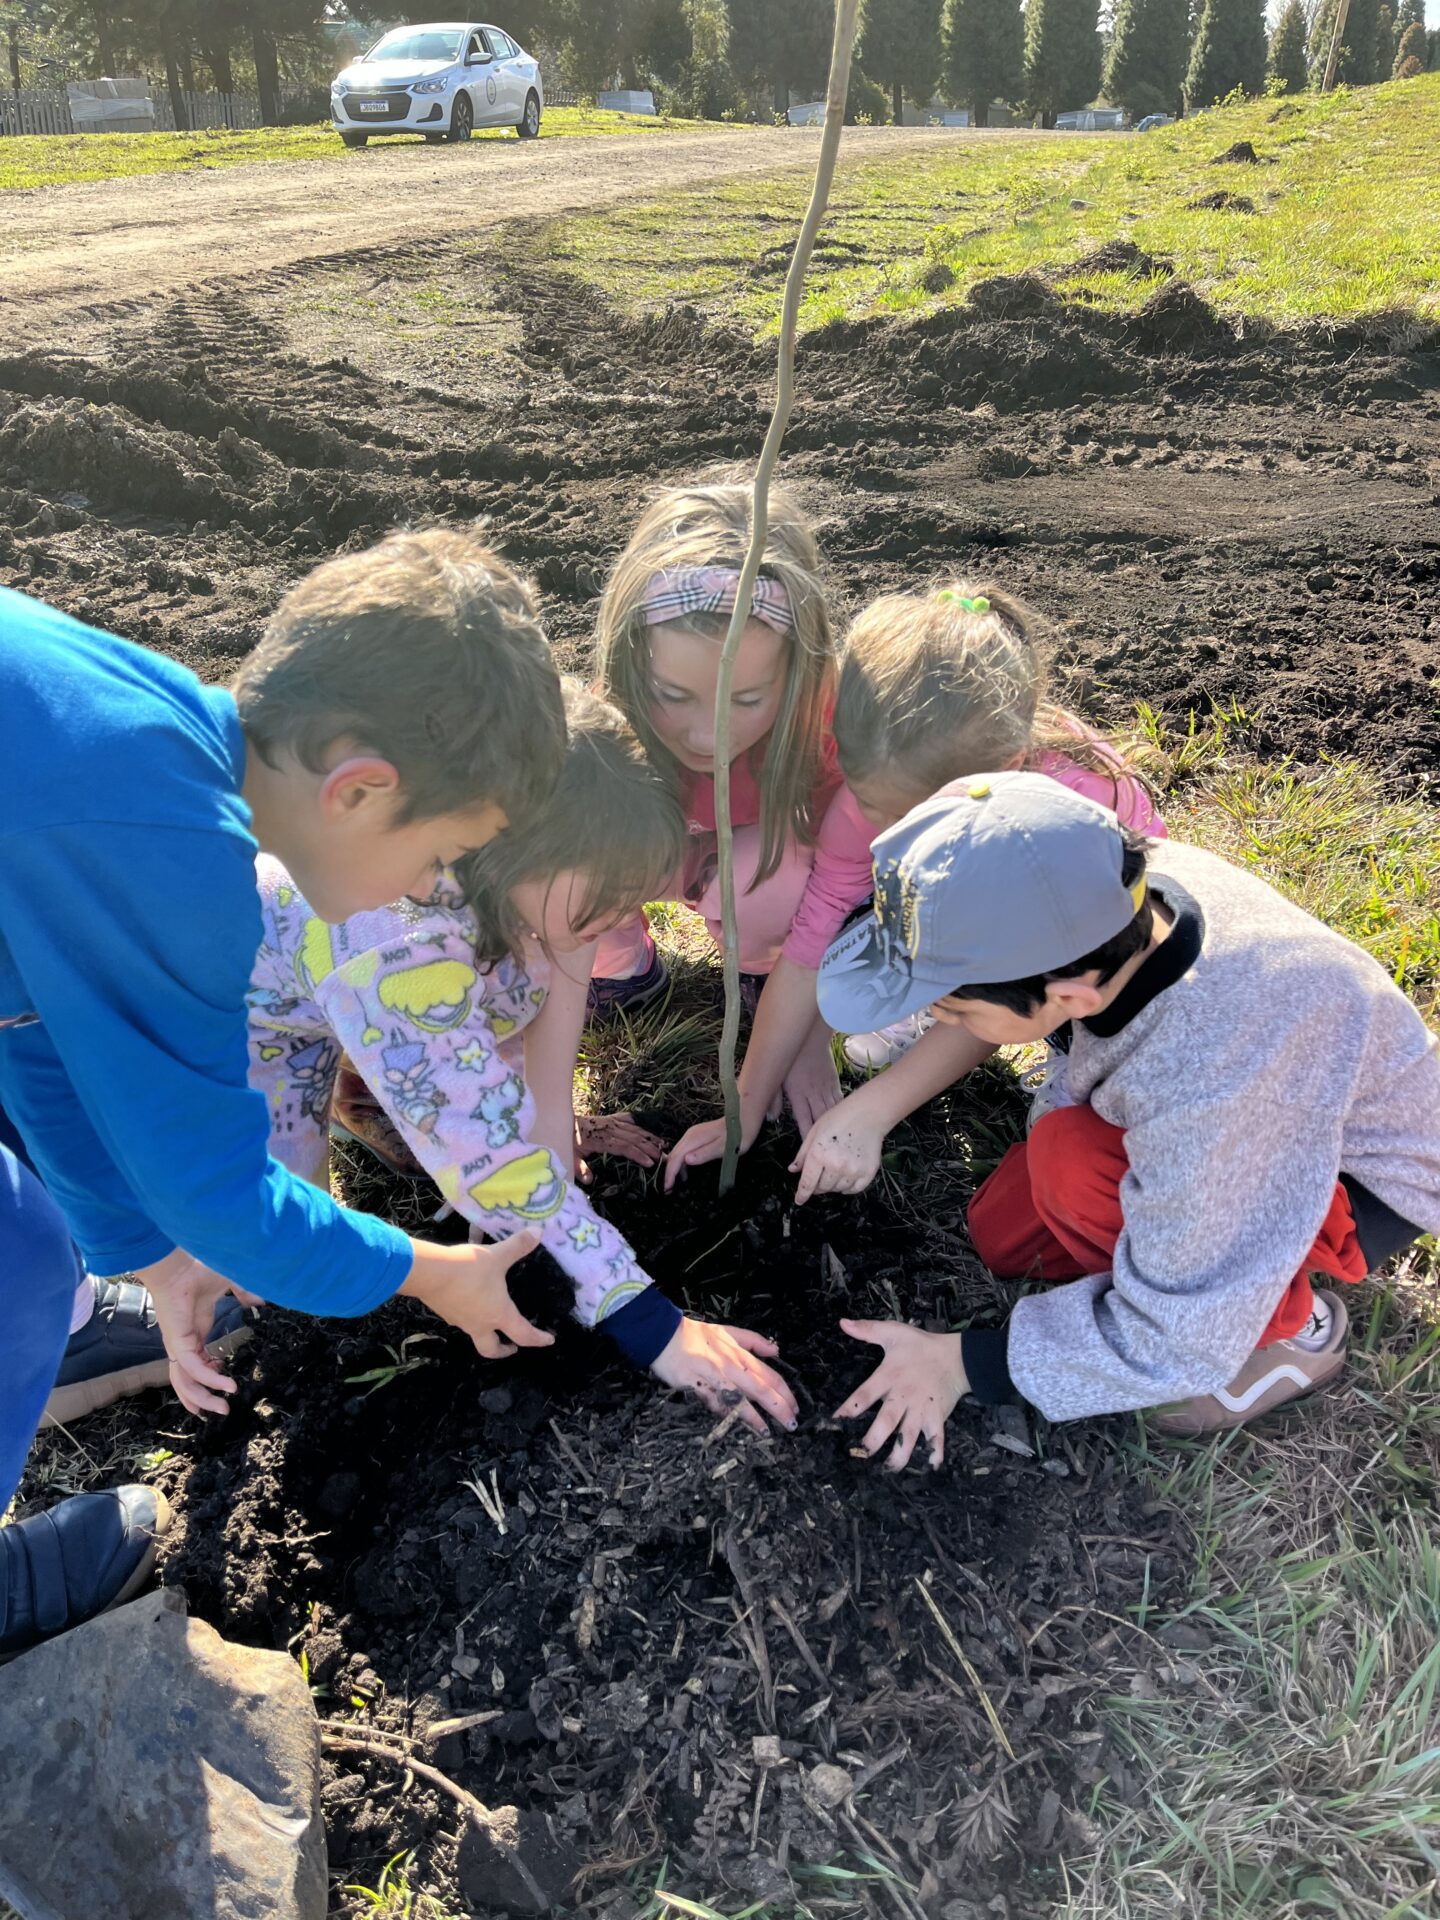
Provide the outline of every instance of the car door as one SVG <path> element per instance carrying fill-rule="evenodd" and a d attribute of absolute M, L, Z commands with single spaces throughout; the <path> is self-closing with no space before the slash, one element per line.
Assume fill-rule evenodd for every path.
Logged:
<path fill-rule="evenodd" d="M 500 84 L 493 53 L 482 29 L 474 28 L 467 36 L 465 52 L 465 83 L 472 99 L 476 126 L 494 126 L 502 124 L 504 118 L 500 96 Z"/>
<path fill-rule="evenodd" d="M 494 57 L 494 68 L 503 124 L 517 124 L 522 114 L 525 90 L 522 76 L 519 71 L 516 48 L 507 35 L 492 27 L 485 27 L 484 32 Z"/>

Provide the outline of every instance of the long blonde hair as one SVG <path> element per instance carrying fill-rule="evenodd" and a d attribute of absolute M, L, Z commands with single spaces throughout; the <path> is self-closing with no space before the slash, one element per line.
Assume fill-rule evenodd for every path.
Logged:
<path fill-rule="evenodd" d="M 776 719 L 766 739 L 759 773 L 761 846 L 755 885 L 777 871 L 787 839 L 813 846 L 818 834 L 826 726 L 835 691 L 835 650 L 814 534 L 799 505 L 785 489 L 775 489 L 770 496 L 766 544 L 760 571 L 785 586 L 795 624 L 789 635 L 785 685 Z M 750 482 L 711 472 L 685 484 L 665 488 L 651 500 L 612 571 L 602 599 L 597 636 L 600 691 L 623 711 L 653 761 L 680 788 L 680 769 L 653 726 L 650 642 L 643 606 L 651 579 L 663 570 L 691 567 L 741 568 L 750 539 L 752 496 Z M 728 616 L 696 613 L 676 622 L 704 636 L 724 639 Z"/>
<path fill-rule="evenodd" d="M 950 579 L 924 594 L 893 594 L 874 601 L 856 620 L 845 638 L 833 724 L 842 772 L 853 786 L 884 777 L 928 795 L 970 773 L 1034 764 L 1052 751 L 1113 781 L 1118 805 L 1120 780 L 1138 777 L 1115 748 L 1047 697 L 1046 624 L 1034 609 L 988 580 Z"/>
<path fill-rule="evenodd" d="M 477 921 L 476 954 L 485 966 L 523 950 L 523 927 L 510 899 L 511 889 L 523 880 L 552 878 L 568 870 L 585 875 L 587 886 L 577 919 L 582 923 L 635 912 L 662 887 L 681 862 L 685 840 L 684 814 L 669 782 L 652 766 L 622 713 L 567 675 L 561 680 L 568 740 L 559 778 L 543 811 L 521 828 L 504 832 L 458 865 L 456 874 Z"/>

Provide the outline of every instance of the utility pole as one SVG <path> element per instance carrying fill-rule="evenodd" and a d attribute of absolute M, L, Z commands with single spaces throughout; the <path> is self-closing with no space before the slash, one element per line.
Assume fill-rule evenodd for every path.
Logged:
<path fill-rule="evenodd" d="M 1348 16 L 1350 0 L 1339 0 L 1336 16 L 1321 92 L 1328 92 L 1332 87 L 1339 55 L 1343 42 L 1343 35 Z"/>

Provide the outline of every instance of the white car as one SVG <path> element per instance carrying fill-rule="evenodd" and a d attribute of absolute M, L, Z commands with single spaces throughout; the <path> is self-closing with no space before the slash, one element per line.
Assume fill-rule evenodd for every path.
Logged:
<path fill-rule="evenodd" d="M 363 147 L 372 134 L 419 133 L 429 142 L 467 140 L 475 127 L 514 126 L 522 139 L 538 136 L 543 105 L 543 87 L 537 62 L 503 31 L 483 23 L 439 23 L 400 27 L 384 35 L 363 57 L 343 70 L 331 85 L 332 120 L 346 147 Z"/>

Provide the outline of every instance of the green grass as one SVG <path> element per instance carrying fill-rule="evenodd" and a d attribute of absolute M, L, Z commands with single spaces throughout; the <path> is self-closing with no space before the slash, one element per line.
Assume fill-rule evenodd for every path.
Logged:
<path fill-rule="evenodd" d="M 221 130 L 181 133 L 60 135 L 0 138 L 0 191 L 31 189 L 166 172 L 204 170 L 275 162 L 343 159 L 358 167 L 373 163 L 374 157 L 389 145 L 419 145 L 418 136 L 381 140 L 365 150 L 347 151 L 328 122 L 314 125 L 241 131 Z M 545 111 L 541 138 L 660 133 L 697 128 L 709 124 L 660 117 L 629 115 L 585 107 L 558 107 Z M 511 128 L 477 129 L 474 139 L 514 139 Z"/>
<path fill-rule="evenodd" d="M 803 325 L 880 313 L 906 313 L 962 299 L 977 280 L 1024 272 L 1047 274 L 1068 299 L 1109 309 L 1135 309 L 1171 274 L 1196 284 L 1223 311 L 1282 324 L 1409 313 L 1440 322 L 1440 73 L 1409 81 L 1278 102 L 1268 99 L 1213 111 L 1146 135 L 983 137 L 918 148 L 913 158 L 845 162 L 839 173 L 803 307 Z M 549 254 L 631 308 L 686 298 L 765 333 L 778 319 L 784 264 L 810 183 L 797 178 L 741 182 L 556 222 L 549 230 Z M 1076 273 L 1077 262 L 1117 237 L 1130 240 L 1162 270 Z M 1189 203 L 1220 190 L 1249 199 L 1255 213 L 1195 209 Z M 1250 140 L 1263 164 L 1214 167 L 1213 157 L 1238 140 Z"/>

